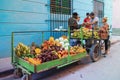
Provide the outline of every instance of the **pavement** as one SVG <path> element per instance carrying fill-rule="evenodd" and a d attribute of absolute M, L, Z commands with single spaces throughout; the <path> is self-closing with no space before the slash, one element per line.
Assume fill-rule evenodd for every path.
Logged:
<path fill-rule="evenodd" d="M 13 72 L 13 66 L 11 64 L 11 58 L 9 57 L 10 58 L 6 58 L 0 59 L 0 78 L 6 76 L 7 75 L 8 75 L 12 74 Z M 120 41 L 120 36 L 112 36 L 111 41 L 112 44 L 114 44 Z M 84 76 L 80 75 L 78 76 L 82 77 Z M 63 79 L 58 79 L 61 80 Z M 110 79 L 105 79 L 108 80 Z M 5 75 L 3 74 L 7 74 Z M 102 77 L 102 74 L 101 75 Z M 100 75 L 99 74 L 99 76 L 100 76 Z M 75 76 L 74 75 L 74 77 L 75 77 Z M 1 80 L 2 79 L 0 79 L 0 80 Z M 66 80 L 67 80 L 67 79 L 66 78 Z M 70 79 L 69 78 L 69 80 L 70 80 Z M 75 80 L 75 79 L 74 78 L 74 80 Z M 86 78 L 86 80 L 87 80 L 87 79 Z M 101 80 L 102 80 L 102 79 L 101 78 Z M 112 79 L 111 78 L 111 80 L 112 80 Z M 114 78 L 114 80 L 115 80 L 115 79 Z"/>
<path fill-rule="evenodd" d="M 120 36 L 112 36 L 111 39 L 110 39 L 112 44 L 120 41 Z"/>
<path fill-rule="evenodd" d="M 9 56 L 8 58 L 4 58 L 0 59 L 0 77 L 3 77 L 5 73 L 7 75 L 8 75 L 12 73 L 13 69 L 13 66 L 11 64 L 11 58 Z M 9 73 L 8 74 L 8 72 L 9 72 Z"/>
<path fill-rule="evenodd" d="M 117 43 L 111 46 L 111 48 L 110 52 L 106 57 L 102 57 L 99 61 L 92 63 L 86 63 L 78 65 L 76 65 L 66 68 L 66 70 L 58 71 L 56 72 L 58 73 L 52 73 L 51 75 L 41 79 L 42 80 L 120 80 L 120 56 L 119 52 L 120 54 L 120 42 Z"/>
<path fill-rule="evenodd" d="M 10 61 L 11 61 L 10 57 L 8 58 L 4 58 L 0 59 L 0 64 L 2 64 L 0 67 L 0 72 L 2 72 L 6 70 L 12 69 L 12 66 Z"/>

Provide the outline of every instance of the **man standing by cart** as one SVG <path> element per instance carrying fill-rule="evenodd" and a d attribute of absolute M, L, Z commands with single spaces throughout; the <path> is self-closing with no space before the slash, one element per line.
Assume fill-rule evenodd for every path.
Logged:
<path fill-rule="evenodd" d="M 97 18 L 93 12 L 90 13 L 91 20 L 90 25 L 92 25 L 92 29 L 97 30 L 98 28 L 99 20 L 98 16 Z"/>
<path fill-rule="evenodd" d="M 81 18 L 77 15 L 79 14 L 75 12 L 71 15 L 73 16 L 69 18 L 68 21 L 68 26 L 69 26 L 71 31 L 73 31 L 75 29 L 79 29 L 80 27 L 80 25 L 78 23 L 80 19 Z M 72 39 L 70 39 L 70 43 L 72 47 L 73 46 L 79 44 L 80 44 L 80 40 Z M 71 33 L 72 35 L 72 32 Z"/>
<path fill-rule="evenodd" d="M 79 27 L 78 22 L 79 18 L 78 13 L 74 12 L 72 15 L 72 17 L 70 17 L 68 21 L 68 25 L 70 28 L 70 30 L 78 29 Z"/>
<path fill-rule="evenodd" d="M 85 28 L 92 29 L 92 26 L 89 24 L 91 20 L 90 15 L 89 13 L 86 13 L 86 18 L 84 19 L 83 26 L 85 26 Z"/>

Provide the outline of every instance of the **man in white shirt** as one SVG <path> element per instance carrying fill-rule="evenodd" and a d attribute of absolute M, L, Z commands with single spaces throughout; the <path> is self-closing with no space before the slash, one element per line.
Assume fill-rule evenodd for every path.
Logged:
<path fill-rule="evenodd" d="M 90 24 L 92 25 L 92 29 L 95 29 L 95 31 L 98 27 L 99 22 L 99 18 L 95 16 L 95 15 L 92 11 L 90 14 L 91 19 L 91 23 Z"/>

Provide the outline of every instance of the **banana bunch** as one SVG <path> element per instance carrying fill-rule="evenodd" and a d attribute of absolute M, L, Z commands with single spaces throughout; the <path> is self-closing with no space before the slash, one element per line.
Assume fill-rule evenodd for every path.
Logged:
<path fill-rule="evenodd" d="M 74 30 L 74 33 L 72 35 L 73 38 L 81 38 L 82 34 L 81 36 L 81 33 L 79 29 L 78 30 Z"/>
<path fill-rule="evenodd" d="M 20 56 L 28 54 L 30 53 L 30 48 L 22 43 L 19 43 L 15 49 L 15 53 L 18 57 L 22 57 Z"/>
<path fill-rule="evenodd" d="M 94 38 L 96 39 L 100 39 L 99 35 L 97 31 L 94 31 Z"/>
<path fill-rule="evenodd" d="M 92 37 L 92 32 L 88 31 L 88 32 L 83 33 L 84 38 L 87 39 Z"/>
<path fill-rule="evenodd" d="M 84 39 L 89 39 L 89 38 L 92 38 L 92 36 L 93 36 L 93 38 L 95 38 L 95 39 L 99 39 L 99 35 L 97 31 L 93 31 L 93 33 L 92 33 L 92 30 L 88 29 L 88 28 L 84 28 L 83 26 L 82 31 L 79 29 L 74 31 L 74 33 L 72 35 L 73 38 L 82 38 L 82 35 Z M 93 35 L 92 35 L 93 34 Z"/>
<path fill-rule="evenodd" d="M 92 38 L 92 31 L 91 30 L 86 28 L 82 28 L 84 39 L 87 39 Z M 93 34 L 93 38 L 98 39 L 99 39 L 99 35 L 97 31 L 94 31 Z"/>

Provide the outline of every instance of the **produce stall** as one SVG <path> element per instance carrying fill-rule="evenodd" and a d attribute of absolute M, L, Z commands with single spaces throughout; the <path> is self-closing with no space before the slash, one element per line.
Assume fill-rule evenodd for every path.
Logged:
<path fill-rule="evenodd" d="M 32 78 L 30 78 L 33 73 L 37 73 L 48 70 L 52 68 L 60 68 L 62 67 L 70 64 L 80 60 L 80 59 L 85 57 L 87 53 L 86 50 L 82 45 L 70 46 L 70 31 L 63 30 L 65 31 L 52 31 L 52 33 L 51 35 L 51 31 L 35 31 L 17 32 L 13 32 L 12 35 L 12 63 L 16 70 L 15 71 L 15 76 L 20 76 L 24 75 L 23 77 L 27 79 L 25 80 L 29 80 Z M 41 37 L 40 44 L 36 44 L 35 42 L 30 43 L 29 46 L 24 44 L 24 42 L 20 41 L 22 42 L 15 43 L 15 38 L 18 34 L 21 35 L 28 33 L 26 34 L 30 33 L 30 34 L 34 33 L 41 34 Z M 54 32 L 54 36 L 53 34 Z M 24 36 L 26 36 L 25 34 Z M 46 37 L 48 38 L 45 38 Z M 29 40 L 28 41 L 29 43 Z"/>
<path fill-rule="evenodd" d="M 31 79 L 30 76 L 34 73 L 40 73 L 40 72 L 48 70 L 52 68 L 60 68 L 70 64 L 78 61 L 82 58 L 86 57 L 87 53 L 88 54 L 93 62 L 94 62 L 100 59 L 102 54 L 103 40 L 106 38 L 102 36 L 100 36 L 101 34 L 96 29 L 96 31 L 81 27 L 81 28 L 76 30 L 70 31 L 70 28 L 67 32 L 67 30 L 47 31 L 35 31 L 17 32 L 13 32 L 12 35 L 12 63 L 16 70 L 14 72 L 16 76 L 21 76 L 24 75 L 23 78 L 27 79 L 25 80 L 29 80 Z M 31 33 L 29 34 L 35 33 L 39 34 L 39 37 L 41 34 L 41 40 L 38 40 L 41 42 L 37 42 L 38 44 L 34 43 L 36 42 L 29 43 L 29 46 L 24 44 L 24 42 L 20 41 L 22 42 L 15 43 L 15 38 L 17 34 L 24 34 L 26 33 Z M 76 39 L 80 41 L 81 43 L 78 45 L 71 46 L 70 44 L 70 40 L 72 39 Z M 25 34 L 24 36 L 26 36 Z M 23 40 L 22 38 L 21 40 Z M 27 42 L 29 42 L 28 40 Z M 18 74 L 19 72 L 19 75 Z"/>

